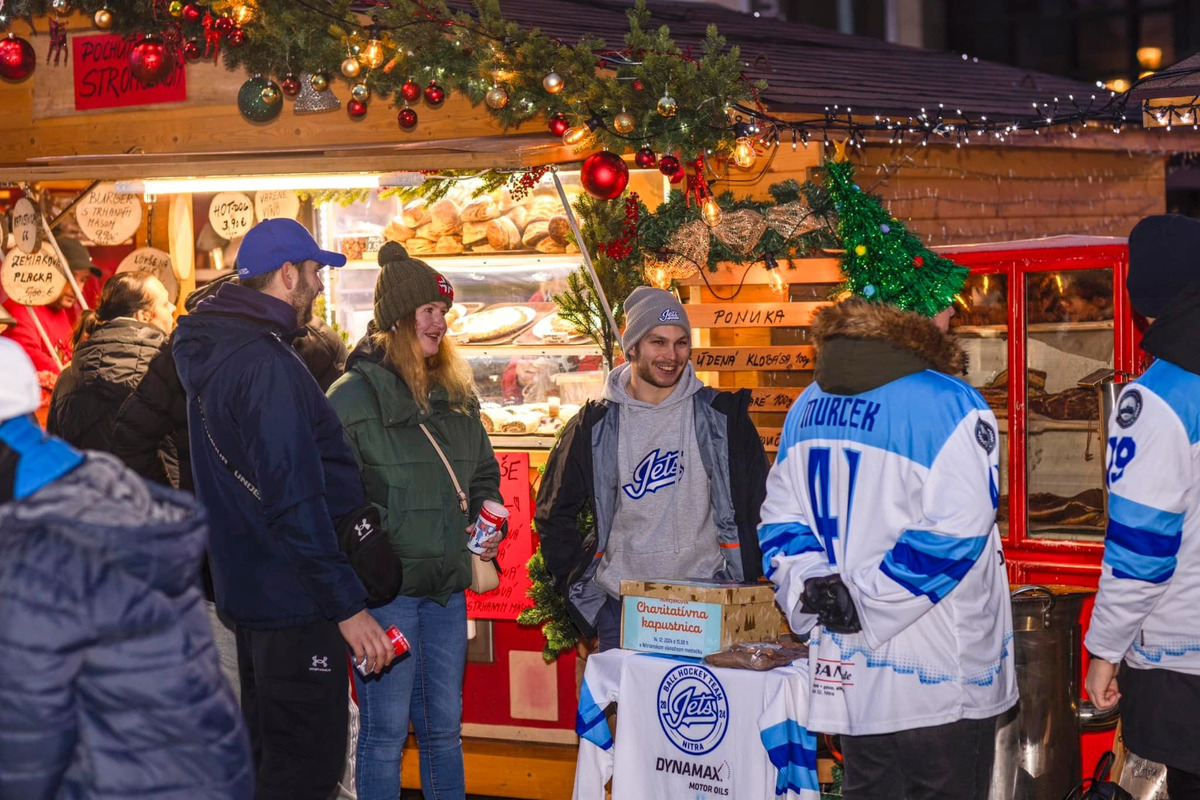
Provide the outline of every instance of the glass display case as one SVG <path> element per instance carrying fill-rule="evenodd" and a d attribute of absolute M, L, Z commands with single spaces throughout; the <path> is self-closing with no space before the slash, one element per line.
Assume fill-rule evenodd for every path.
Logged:
<path fill-rule="evenodd" d="M 503 447 L 551 447 L 554 435 L 586 400 L 598 397 L 606 377 L 599 348 L 559 316 L 553 298 L 567 287 L 567 278 L 584 264 L 550 175 L 522 193 L 502 189 L 475 198 L 478 182 L 458 180 L 445 195 L 433 201 L 374 197 L 348 206 L 324 203 L 316 211 L 317 236 L 323 247 L 344 253 L 349 261 L 344 268 L 330 271 L 327 287 L 327 305 L 332 323 L 345 334 L 351 346 L 363 336 L 373 315 L 374 286 L 379 272 L 377 254 L 386 241 L 396 241 L 444 275 L 454 287 L 456 301 L 450 312 L 450 336 L 471 364 L 483 406 L 484 424 Z M 665 178 L 654 170 L 631 170 L 630 186 L 648 206 L 655 207 L 665 197 Z M 569 201 L 581 194 L 577 173 L 559 173 Z"/>

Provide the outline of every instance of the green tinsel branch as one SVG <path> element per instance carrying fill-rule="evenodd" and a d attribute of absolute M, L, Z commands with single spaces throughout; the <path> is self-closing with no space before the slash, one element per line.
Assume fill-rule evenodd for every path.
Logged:
<path fill-rule="evenodd" d="M 526 565 L 531 584 L 527 596 L 535 602 L 533 606 L 521 612 L 517 619 L 518 624 L 541 627 L 545 642 L 542 653 L 546 663 L 551 662 L 564 652 L 575 649 L 582 636 L 569 617 L 566 598 L 555 589 L 552 577 L 546 568 L 540 545 Z"/>

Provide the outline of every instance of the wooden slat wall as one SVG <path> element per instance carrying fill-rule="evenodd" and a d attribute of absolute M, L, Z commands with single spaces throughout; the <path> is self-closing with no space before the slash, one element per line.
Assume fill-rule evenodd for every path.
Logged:
<path fill-rule="evenodd" d="M 883 196 L 891 213 L 934 246 L 1022 239 L 1065 234 L 1127 236 L 1134 224 L 1144 216 L 1165 212 L 1165 158 L 1158 154 L 993 147 L 973 145 L 959 149 L 940 147 L 869 147 L 858 167 L 858 185 Z"/>

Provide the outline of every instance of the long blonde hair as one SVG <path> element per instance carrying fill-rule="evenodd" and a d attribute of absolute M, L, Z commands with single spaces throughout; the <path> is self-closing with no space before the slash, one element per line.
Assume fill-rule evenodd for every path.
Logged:
<path fill-rule="evenodd" d="M 468 414 L 476 402 L 477 392 L 471 368 L 448 337 L 443 337 L 435 356 L 425 357 L 416 336 L 415 315 L 411 313 L 399 319 L 390 331 L 378 331 L 373 334 L 373 342 L 384 350 L 386 356 L 409 388 L 418 407 L 426 414 L 430 409 L 429 397 L 432 386 L 440 386 L 448 392 L 450 408 L 457 413 Z"/>

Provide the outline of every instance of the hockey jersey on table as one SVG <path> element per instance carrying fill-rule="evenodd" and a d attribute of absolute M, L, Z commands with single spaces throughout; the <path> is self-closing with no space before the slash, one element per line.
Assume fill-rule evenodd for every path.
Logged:
<path fill-rule="evenodd" d="M 1013 707 L 1017 699 L 1009 591 L 995 515 L 999 494 L 998 435 L 994 416 L 978 393 L 959 379 L 925 369 L 856 395 L 832 395 L 813 383 L 802 393 L 786 418 L 777 459 L 769 475 L 759 531 L 765 572 L 776 585 L 776 596 L 794 631 L 812 630 L 810 645 L 811 694 L 808 729 L 821 732 L 867 735 L 990 717 Z M 830 633 L 815 625 L 816 618 L 798 609 L 806 578 L 840 572 L 856 606 L 863 631 L 852 635 Z"/>
<path fill-rule="evenodd" d="M 743 800 L 747 798 L 782 798 L 786 800 L 820 800 L 816 769 L 816 738 L 804 727 L 808 685 L 805 664 L 762 672 L 710 667 L 704 664 L 621 650 L 611 650 L 588 657 L 576 726 L 580 741 L 573 800 L 605 800 L 604 784 L 612 777 L 612 800 Z M 615 744 L 604 711 L 613 702 L 618 702 L 620 720 Z"/>
<path fill-rule="evenodd" d="M 1200 676 L 1200 571 L 1200 376 L 1160 359 L 1143 376 L 1123 389 L 1109 421 L 1106 470 L 1109 516 L 1100 584 L 1085 644 L 1091 654 L 1115 663 L 1123 659 L 1136 668 L 1161 668 Z"/>

